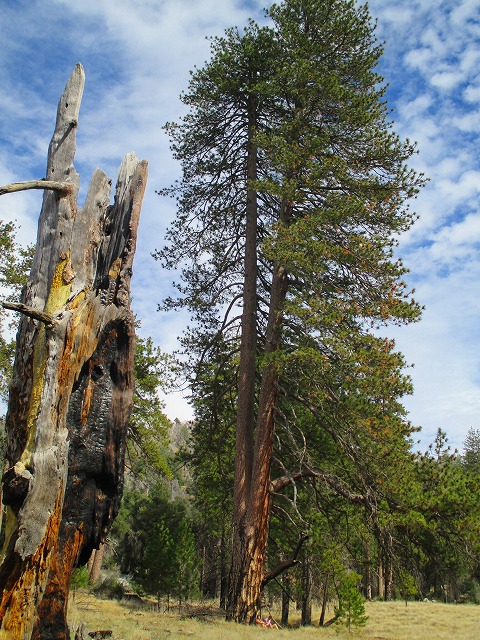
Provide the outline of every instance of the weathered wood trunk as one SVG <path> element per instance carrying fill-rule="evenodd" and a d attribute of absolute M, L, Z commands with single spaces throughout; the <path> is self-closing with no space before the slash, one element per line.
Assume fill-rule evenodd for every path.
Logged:
<path fill-rule="evenodd" d="M 7 508 L 6 534 L 0 569 L 0 637 L 13 639 L 68 638 L 66 615 L 70 576 L 77 563 L 85 563 L 93 550 L 103 542 L 118 509 L 121 496 L 126 429 L 132 405 L 133 387 L 134 325 L 129 293 L 138 222 L 147 176 L 147 162 L 139 162 L 132 153 L 126 156 L 119 171 L 114 203 L 110 205 L 111 180 L 99 169 L 94 173 L 83 208 L 77 206 L 79 178 L 73 165 L 77 123 L 85 76 L 81 65 L 76 65 L 59 103 L 55 130 L 49 149 L 44 197 L 40 218 L 35 259 L 19 310 L 23 312 L 17 337 L 17 350 L 6 421 L 8 470 L 3 477 L 3 498 Z"/>
<path fill-rule="evenodd" d="M 89 574 L 89 580 L 92 585 L 96 583 L 99 579 L 102 566 L 105 549 L 105 544 L 101 543 L 98 549 L 93 550 L 87 563 L 87 567 Z"/>

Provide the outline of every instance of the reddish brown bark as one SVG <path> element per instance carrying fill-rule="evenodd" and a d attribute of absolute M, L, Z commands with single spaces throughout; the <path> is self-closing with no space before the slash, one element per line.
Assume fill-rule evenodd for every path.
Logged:
<path fill-rule="evenodd" d="M 45 191 L 33 268 L 23 296 L 14 370 L 6 422 L 8 470 L 3 478 L 3 495 L 7 510 L 7 529 L 0 571 L 0 637 L 15 639 L 63 639 L 67 637 L 66 613 L 70 576 L 76 564 L 87 560 L 93 548 L 100 546 L 118 509 L 121 496 L 126 431 L 133 396 L 134 319 L 130 308 L 129 289 L 139 216 L 147 175 L 147 164 L 128 154 L 119 171 L 115 201 L 110 207 L 110 180 L 98 169 L 93 176 L 84 207 L 79 208 L 76 201 L 79 179 L 74 169 L 75 135 L 84 81 L 83 69 L 77 65 L 60 100 L 55 131 L 50 145 L 47 166 L 47 180 L 69 185 L 64 191 Z"/>
<path fill-rule="evenodd" d="M 253 185 L 257 177 L 257 149 L 254 142 L 255 124 L 255 110 L 254 99 L 250 98 L 250 111 L 248 132 L 247 171 L 248 182 L 246 208 L 246 227 L 244 269 L 243 302 L 241 329 L 237 416 L 236 425 L 236 443 L 234 501 L 234 530 L 242 536 L 251 489 L 255 417 L 255 386 L 256 364 L 257 327 L 257 194 Z"/>
<path fill-rule="evenodd" d="M 249 563 L 245 561 L 252 556 L 252 544 L 256 538 L 256 533 L 252 530 L 251 515 L 252 482 L 254 478 L 252 474 L 255 455 L 254 448 L 257 327 L 257 195 L 254 183 L 257 177 L 257 149 L 254 142 L 255 128 L 255 104 L 252 96 L 249 105 L 249 116 L 247 162 L 247 173 L 248 183 L 246 207 L 246 224 L 242 323 L 240 350 L 236 436 L 233 529 L 232 563 L 230 570 L 227 600 L 227 619 L 244 622 L 248 611 L 240 604 L 251 597 L 244 593 L 246 584 L 251 582 L 249 571 Z"/>
<path fill-rule="evenodd" d="M 241 523 L 234 522 L 234 530 L 232 566 L 230 578 L 227 618 L 240 622 L 253 622 L 260 608 L 260 599 L 264 581 L 266 544 L 269 526 L 270 496 L 270 476 L 275 424 L 275 412 L 278 390 L 278 373 L 275 363 L 267 363 L 262 373 L 262 377 L 252 465 L 252 475 L 249 483 L 250 489 L 247 499 L 245 517 Z M 282 265 L 275 265 L 272 281 L 269 317 L 266 334 L 265 353 L 268 357 L 280 348 L 282 309 L 286 293 L 287 279 L 286 271 Z"/>
<path fill-rule="evenodd" d="M 235 493 L 232 556 L 227 607 L 227 619 L 243 622 L 254 622 L 260 609 L 260 603 L 265 574 L 266 548 L 269 526 L 271 489 L 270 478 L 275 427 L 275 414 L 278 392 L 278 370 L 276 364 L 269 358 L 281 347 L 282 315 L 288 281 L 285 265 L 274 263 L 270 292 L 269 311 L 263 351 L 266 361 L 262 373 L 255 432 L 253 432 L 253 419 L 249 429 L 247 424 L 240 432 L 237 424 Z M 242 449 L 248 451 L 250 445 L 250 458 L 244 466 L 246 477 L 245 485 L 246 489 L 241 495 L 238 486 L 239 472 L 237 468 L 239 453 Z M 279 221 L 287 226 L 290 222 L 291 210 L 287 203 L 283 201 L 279 214 Z M 244 501 L 244 506 L 239 507 L 237 501 L 240 494 Z M 257 297 L 256 291 L 250 293 L 250 302 Z M 254 379 L 250 380 L 254 390 Z"/>

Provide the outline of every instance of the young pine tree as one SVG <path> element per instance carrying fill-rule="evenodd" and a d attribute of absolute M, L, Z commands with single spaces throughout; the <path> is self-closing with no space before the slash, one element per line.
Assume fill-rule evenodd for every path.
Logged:
<path fill-rule="evenodd" d="M 353 628 L 357 628 L 365 625 L 368 619 L 365 612 L 364 600 L 358 588 L 359 575 L 353 572 L 344 574 L 341 580 L 338 589 L 338 606 L 335 612 L 337 618 L 336 623 L 347 627 L 350 633 Z"/>

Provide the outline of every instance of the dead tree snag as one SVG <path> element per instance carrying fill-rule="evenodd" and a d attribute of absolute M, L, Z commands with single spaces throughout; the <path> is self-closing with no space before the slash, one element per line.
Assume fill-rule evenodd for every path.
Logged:
<path fill-rule="evenodd" d="M 120 167 L 113 206 L 110 202 L 111 180 L 99 169 L 94 173 L 83 208 L 77 205 L 79 178 L 74 167 L 76 129 L 85 76 L 81 65 L 76 65 L 59 103 L 55 131 L 49 147 L 46 180 L 27 183 L 26 188 L 45 188 L 32 271 L 20 304 L 14 306 L 22 315 L 17 336 L 17 350 L 6 421 L 8 470 L 2 480 L 3 501 L 7 506 L 7 522 L 0 569 L 0 639 L 67 638 L 66 612 L 70 575 L 78 562 L 86 562 L 93 549 L 102 543 L 120 504 L 126 430 L 132 404 L 133 388 L 134 323 L 130 305 L 130 283 L 139 217 L 147 176 L 147 163 L 128 153 Z M 21 188 L 17 182 L 14 189 L 0 188 L 0 194 Z"/>

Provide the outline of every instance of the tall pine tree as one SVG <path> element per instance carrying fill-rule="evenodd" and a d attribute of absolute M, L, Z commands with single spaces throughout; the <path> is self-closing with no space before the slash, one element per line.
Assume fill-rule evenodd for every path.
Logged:
<path fill-rule="evenodd" d="M 275 429 L 280 426 L 280 404 L 296 402 L 318 419 L 316 428 L 324 428 L 325 402 L 336 409 L 328 412 L 332 435 L 339 424 L 347 435 L 335 437 L 355 462 L 362 461 L 352 430 L 358 427 L 362 407 L 375 414 L 376 421 L 388 414 L 394 416 L 402 438 L 409 435 L 397 398 L 408 389 L 389 341 L 376 337 L 371 329 L 390 321 L 409 322 L 420 314 L 402 279 L 406 269 L 394 256 L 397 235 L 409 228 L 415 218 L 406 205 L 424 181 L 404 165 L 415 150 L 412 144 L 400 141 L 390 128 L 382 81 L 374 69 L 382 53 L 367 8 L 346 0 L 286 0 L 268 11 L 273 26 L 262 29 L 251 23 L 243 33 L 233 29 L 212 43 L 212 60 L 193 73 L 189 90 L 183 98 L 190 111 L 181 123 L 169 126 L 175 157 L 182 162 L 183 176 L 170 192 L 177 197 L 179 214 L 168 235 L 169 245 L 157 254 L 167 266 L 183 266 L 180 298 L 166 304 L 190 306 L 196 324 L 184 339 L 191 354 L 193 384 L 197 370 L 220 339 L 231 346 L 231 357 L 237 356 L 236 461 L 234 491 L 233 542 L 227 617 L 241 622 L 255 618 L 265 577 L 265 557 L 271 498 L 271 472 Z M 329 475 L 332 485 L 352 498 L 356 495 Z M 369 378 L 380 360 L 388 376 Z M 315 470 L 298 468 L 298 478 Z M 378 399 L 382 408 L 374 412 Z"/>

